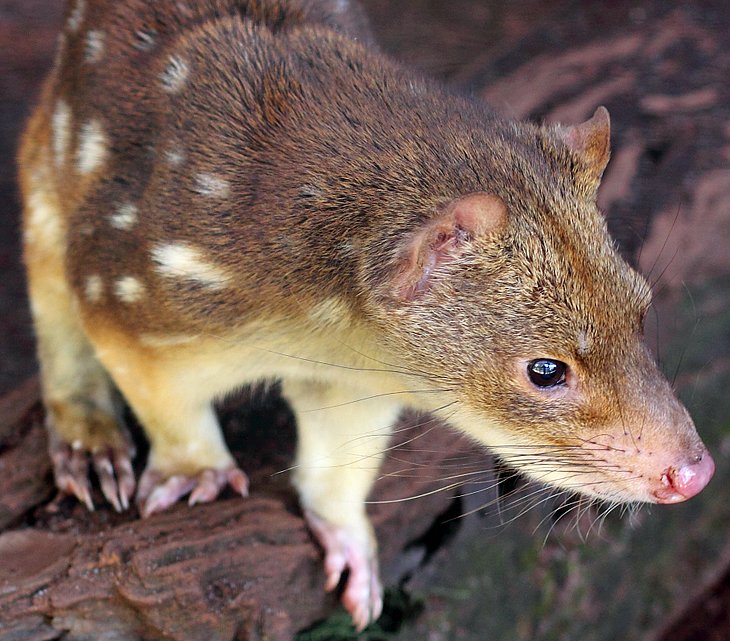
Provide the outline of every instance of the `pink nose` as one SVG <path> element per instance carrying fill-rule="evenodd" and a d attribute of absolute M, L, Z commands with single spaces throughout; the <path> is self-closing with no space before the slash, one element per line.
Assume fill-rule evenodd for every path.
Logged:
<path fill-rule="evenodd" d="M 662 488 L 655 492 L 658 503 L 677 503 L 688 499 L 699 493 L 708 483 L 714 474 L 715 468 L 714 460 L 706 450 L 693 461 L 677 468 L 673 467 L 668 468 L 661 477 Z"/>

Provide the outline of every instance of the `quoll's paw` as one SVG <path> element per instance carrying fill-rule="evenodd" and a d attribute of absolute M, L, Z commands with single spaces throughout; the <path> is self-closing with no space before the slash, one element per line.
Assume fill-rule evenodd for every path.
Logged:
<path fill-rule="evenodd" d="M 96 444 L 88 446 L 80 439 L 70 443 L 59 437 L 55 430 L 49 428 L 49 452 L 53 464 L 55 483 L 60 491 L 75 496 L 92 511 L 94 510 L 89 475 L 89 465 L 90 461 L 98 478 L 103 495 L 118 512 L 126 510 L 135 491 L 136 484 L 131 462 L 136 452 L 129 435 L 115 424 L 113 444 L 105 445 Z"/>
<path fill-rule="evenodd" d="M 342 604 L 351 615 L 357 630 L 361 631 L 370 623 L 379 618 L 383 608 L 382 587 L 379 578 L 378 561 L 373 545 L 369 543 L 369 536 L 356 536 L 346 528 L 332 524 L 309 510 L 305 510 L 305 517 L 310 528 L 323 548 L 325 555 L 324 562 L 326 578 L 325 590 L 329 592 L 338 586 L 344 572 L 348 570 L 347 580 L 342 593 Z"/>
<path fill-rule="evenodd" d="M 147 517 L 154 513 L 163 511 L 175 503 L 186 494 L 191 493 L 187 503 L 192 506 L 198 503 L 204 503 L 214 501 L 223 489 L 228 485 L 240 495 L 246 497 L 248 493 L 249 480 L 246 474 L 234 464 L 224 469 L 205 469 L 193 476 L 181 474 L 167 476 L 156 470 L 147 468 L 141 477 L 136 500 L 142 516 Z"/>

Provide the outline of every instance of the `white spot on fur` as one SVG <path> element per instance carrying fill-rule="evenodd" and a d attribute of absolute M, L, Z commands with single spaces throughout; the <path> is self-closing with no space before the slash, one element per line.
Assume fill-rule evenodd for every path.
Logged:
<path fill-rule="evenodd" d="M 187 344 L 196 341 L 199 337 L 196 335 L 167 335 L 143 334 L 138 338 L 142 344 L 152 347 L 166 347 Z"/>
<path fill-rule="evenodd" d="M 76 33 L 79 29 L 83 20 L 86 6 L 86 0 L 76 0 L 75 4 L 71 10 L 67 22 L 67 28 L 72 33 Z"/>
<path fill-rule="evenodd" d="M 46 192 L 40 189 L 36 189 L 31 192 L 27 200 L 28 214 L 27 224 L 24 237 L 26 242 L 51 249 L 58 249 L 61 245 L 63 238 L 63 229 L 58 209 L 54 207 Z"/>
<path fill-rule="evenodd" d="M 104 57 L 105 47 L 105 35 L 102 31 L 96 30 L 90 30 L 86 36 L 84 46 L 84 58 L 87 63 L 97 63 Z"/>
<path fill-rule="evenodd" d="M 135 39 L 134 48 L 144 52 L 149 52 L 156 46 L 156 32 L 152 30 L 147 31 L 143 30 L 138 30 L 134 32 Z"/>
<path fill-rule="evenodd" d="M 95 274 L 87 277 L 85 282 L 84 289 L 85 295 L 88 301 L 94 303 L 99 302 L 103 294 L 103 282 L 100 276 Z"/>
<path fill-rule="evenodd" d="M 138 222 L 138 207 L 131 203 L 126 203 L 118 206 L 114 214 L 111 215 L 110 222 L 112 226 L 120 230 L 127 231 L 133 227 Z"/>
<path fill-rule="evenodd" d="M 60 168 L 65 163 L 67 151 L 70 142 L 71 126 L 71 111 L 66 101 L 60 98 L 56 104 L 52 117 L 53 152 L 56 166 Z"/>
<path fill-rule="evenodd" d="M 225 270 L 209 261 L 205 256 L 203 251 L 186 243 L 179 242 L 175 243 L 161 244 L 153 248 L 151 255 L 158 272 L 165 277 L 176 278 L 197 282 L 211 289 L 220 289 L 226 287 L 230 281 L 230 276 Z"/>
<path fill-rule="evenodd" d="M 195 191 L 201 195 L 209 197 L 222 198 L 226 198 L 230 192 L 230 186 L 227 180 L 209 173 L 201 173 L 196 175 L 194 187 Z"/>
<path fill-rule="evenodd" d="M 346 302 L 338 297 L 331 297 L 315 305 L 309 314 L 309 318 L 317 325 L 335 325 L 349 320 L 349 308 Z"/>
<path fill-rule="evenodd" d="M 582 330 L 578 332 L 577 339 L 577 350 L 579 355 L 584 356 L 587 354 L 591 347 L 591 341 L 586 331 Z"/>
<path fill-rule="evenodd" d="M 318 198 L 322 196 L 322 190 L 317 186 L 313 184 L 305 184 L 300 187 L 299 192 L 301 196 L 309 198 Z"/>
<path fill-rule="evenodd" d="M 136 278 L 132 276 L 125 276 L 118 279 L 114 284 L 114 292 L 118 299 L 123 302 L 129 304 L 139 301 L 145 295 L 145 289 L 143 284 Z"/>
<path fill-rule="evenodd" d="M 80 173 L 85 174 L 91 173 L 101 167 L 105 160 L 107 152 L 107 142 L 105 133 L 101 124 L 98 120 L 91 120 L 82 126 L 79 133 L 79 143 L 77 151 L 77 167 Z"/>
<path fill-rule="evenodd" d="M 173 166 L 180 166 L 185 160 L 185 154 L 181 146 L 177 144 L 172 144 L 164 153 L 165 161 L 169 164 Z"/>
<path fill-rule="evenodd" d="M 161 81 L 164 89 L 170 93 L 177 93 L 182 89 L 187 81 L 189 73 L 189 67 L 185 60 L 179 57 L 174 55 L 170 57 L 167 66 L 160 76 Z"/>

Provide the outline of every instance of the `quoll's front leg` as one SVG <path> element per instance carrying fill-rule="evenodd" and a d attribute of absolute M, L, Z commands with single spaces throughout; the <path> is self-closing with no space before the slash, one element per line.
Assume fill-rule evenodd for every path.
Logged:
<path fill-rule="evenodd" d="M 149 460 L 140 481 L 136 500 L 141 513 L 145 517 L 168 508 L 189 492 L 188 505 L 213 501 L 228 484 L 242 496 L 248 496 L 248 477 L 236 464 L 224 442 L 216 416 L 210 404 L 192 402 L 182 394 L 162 394 L 165 405 L 132 395 L 129 400 L 148 434 L 151 444 Z"/>
<path fill-rule="evenodd" d="M 215 394 L 205 386 L 209 379 L 199 363 L 181 348 L 157 349 L 143 346 L 134 338 L 96 330 L 93 337 L 100 357 L 127 400 L 150 441 L 150 451 L 145 471 L 139 481 L 136 501 L 143 517 L 166 509 L 189 493 L 189 505 L 213 501 L 227 485 L 245 497 L 248 493 L 248 477 L 236 464 L 226 445 L 210 399 Z"/>
<path fill-rule="evenodd" d="M 309 527 L 324 551 L 325 589 L 328 593 L 337 588 L 345 572 L 347 572 L 347 581 L 342 593 L 342 604 L 351 615 L 356 628 L 360 631 L 369 623 L 380 617 L 383 605 L 377 553 L 377 544 L 371 526 L 367 521 L 357 524 L 340 524 L 324 518 L 310 509 L 305 509 L 304 513 Z"/>
<path fill-rule="evenodd" d="M 379 578 L 376 541 L 365 511 L 365 501 L 378 472 L 394 424 L 400 411 L 400 405 L 384 398 L 368 398 L 371 392 L 350 388 L 335 387 L 324 383 L 284 382 L 284 393 L 296 411 L 298 428 L 298 443 L 294 479 L 309 527 L 324 550 L 325 590 L 334 590 L 346 574 L 346 582 L 342 587 L 342 602 L 359 631 L 379 616 L 382 610 L 382 588 Z"/>
<path fill-rule="evenodd" d="M 217 419 L 210 404 L 199 407 L 190 406 L 181 398 L 174 407 L 148 407 L 144 409 L 145 422 L 152 446 L 147 466 L 139 482 L 137 501 L 141 514 L 145 517 L 168 508 L 189 493 L 188 505 L 214 501 L 225 487 L 229 486 L 244 497 L 248 495 L 248 477 L 235 463 L 224 442 Z"/>

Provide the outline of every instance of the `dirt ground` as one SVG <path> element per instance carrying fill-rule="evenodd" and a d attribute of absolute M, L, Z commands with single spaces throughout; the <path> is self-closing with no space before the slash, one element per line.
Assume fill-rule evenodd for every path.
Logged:
<path fill-rule="evenodd" d="M 404 586 L 426 604 L 421 614 L 392 638 L 434 641 L 464 639 L 630 639 L 658 641 L 718 641 L 730 639 L 730 494 L 726 459 L 730 451 L 730 401 L 726 392 L 730 377 L 730 185 L 730 13 L 722 0 L 669 3 L 658 0 L 619 1 L 535 0 L 505 4 L 494 0 L 365 0 L 365 4 L 383 48 L 408 64 L 483 98 L 510 116 L 575 123 L 588 117 L 599 103 L 608 107 L 613 119 L 613 158 L 600 193 L 600 203 L 625 254 L 655 282 L 656 319 L 646 327 L 665 368 L 689 406 L 718 463 L 717 478 L 699 499 L 675 510 L 641 512 L 634 524 L 608 520 L 605 534 L 583 543 L 572 528 L 559 525 L 544 544 L 545 533 L 532 534 L 542 517 L 528 515 L 493 533 L 483 521 L 471 520 L 448 546 L 434 552 L 428 567 Z M 51 59 L 62 7 L 59 0 L 8 0 L 0 6 L 0 394 L 12 391 L 34 372 L 33 342 L 19 256 L 19 210 L 12 159 L 22 123 Z M 0 442 L 0 455 L 13 448 L 7 440 Z M 58 535 L 58 521 L 49 520 L 48 529 Z M 47 491 L 35 501 L 48 502 Z"/>

